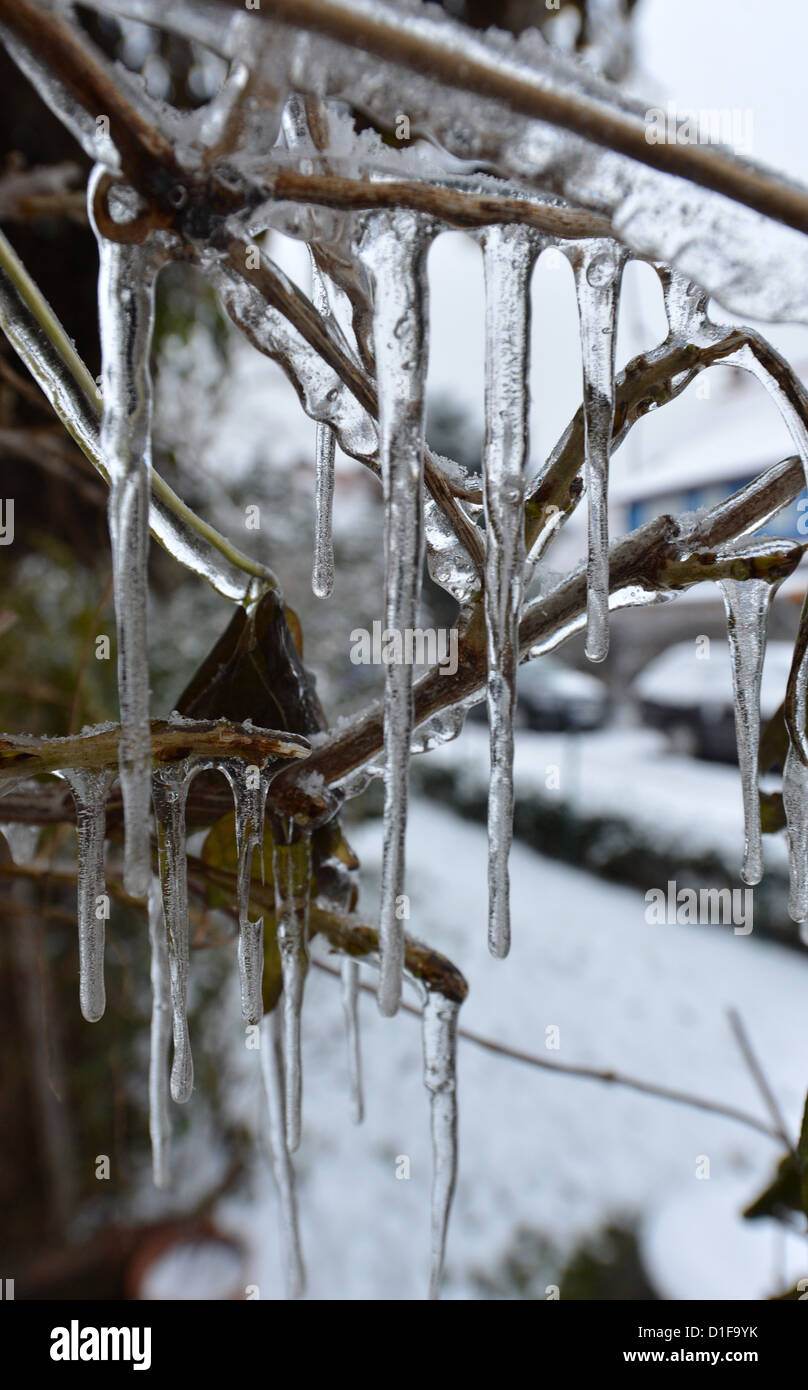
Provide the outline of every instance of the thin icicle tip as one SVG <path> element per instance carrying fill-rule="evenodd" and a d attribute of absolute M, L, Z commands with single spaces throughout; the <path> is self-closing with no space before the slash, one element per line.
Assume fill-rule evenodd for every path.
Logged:
<path fill-rule="evenodd" d="M 105 891 L 104 868 L 104 846 L 106 826 L 106 803 L 114 778 L 114 773 L 106 770 L 63 769 L 62 774 L 71 787 L 75 804 L 78 841 L 77 911 L 79 943 L 79 993 L 82 1016 L 90 1023 L 100 1020 L 105 1010 L 104 952 L 105 946 L 105 924 L 109 914 L 109 900 Z"/>
<path fill-rule="evenodd" d="M 457 1027 L 460 1004 L 428 989 L 422 1017 L 423 1071 L 424 1084 L 430 1096 L 430 1119 L 432 1144 L 431 1261 L 429 1299 L 439 1298 L 443 1274 L 448 1224 L 457 1178 L 457 1088 L 456 1065 Z"/>

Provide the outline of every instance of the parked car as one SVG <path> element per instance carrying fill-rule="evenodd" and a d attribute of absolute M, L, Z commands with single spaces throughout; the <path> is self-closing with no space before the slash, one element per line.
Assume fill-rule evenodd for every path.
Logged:
<path fill-rule="evenodd" d="M 633 682 L 632 692 L 645 723 L 666 733 L 677 751 L 711 761 L 735 762 L 737 757 L 731 668 L 728 643 L 714 639 L 704 654 L 694 640 L 676 643 L 651 661 Z M 763 726 L 783 701 L 794 648 L 789 642 L 773 641 L 767 647 L 761 686 L 761 719 Z"/>
<path fill-rule="evenodd" d="M 550 655 L 545 655 L 521 666 L 518 671 L 516 726 L 539 731 L 582 731 L 598 729 L 606 722 L 610 708 L 610 697 L 605 683 L 594 675 L 576 670 Z M 468 717 L 484 723 L 487 718 L 486 705 L 484 701 L 472 708 Z"/>

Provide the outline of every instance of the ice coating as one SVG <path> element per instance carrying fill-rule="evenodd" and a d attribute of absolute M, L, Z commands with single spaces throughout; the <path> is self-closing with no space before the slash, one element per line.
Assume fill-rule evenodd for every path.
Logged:
<path fill-rule="evenodd" d="M 258 767 L 237 759 L 230 759 L 222 768 L 230 783 L 234 798 L 237 853 L 237 899 L 239 919 L 238 957 L 242 1014 L 246 1024 L 258 1024 L 263 1014 L 262 986 L 264 954 L 263 945 L 263 917 L 251 923 L 249 918 L 250 884 L 254 854 L 257 849 L 262 855 L 263 845 L 264 811 L 268 787 L 268 776 Z"/>
<path fill-rule="evenodd" d="M 6 840 L 13 862 L 18 865 L 23 865 L 32 861 L 35 856 L 40 835 L 40 827 L 17 823 L 0 823 L 0 830 Z M 17 784 L 17 778 L 14 782 L 8 783 L 4 786 L 0 795 Z"/>
<path fill-rule="evenodd" d="M 792 747 L 788 749 L 783 776 L 783 801 L 786 814 L 788 830 L 790 887 L 788 909 L 790 917 L 800 925 L 800 938 L 808 946 L 808 767 L 803 763 Z"/>
<path fill-rule="evenodd" d="M 760 735 L 760 693 L 766 644 L 768 614 L 777 586 L 764 579 L 724 579 L 717 582 L 726 608 L 734 698 L 737 749 L 742 785 L 745 842 L 741 875 L 745 883 L 752 885 L 759 883 L 763 872 L 760 806 L 758 784 L 758 759 Z"/>
<path fill-rule="evenodd" d="M 522 581 L 525 555 L 524 532 L 525 467 L 528 453 L 530 279 L 539 246 L 534 234 L 520 226 L 492 227 L 485 235 L 486 336 L 485 441 L 483 458 L 484 502 L 486 523 L 485 606 L 488 675 L 487 694 L 490 748 L 490 779 L 488 801 L 488 942 L 493 955 L 504 958 L 510 947 L 509 860 L 513 819 L 513 728 L 518 660 L 518 630 L 522 601 Z"/>
<path fill-rule="evenodd" d="M 423 503 L 424 410 L 428 346 L 426 258 L 433 225 L 416 214 L 401 210 L 368 218 L 359 253 L 371 279 L 374 294 L 373 325 L 379 404 L 380 450 L 385 506 L 385 626 L 401 635 L 417 627 L 424 551 Z M 409 759 L 413 726 L 412 667 L 404 662 L 387 666 L 385 685 L 384 732 L 386 758 L 380 923 L 380 973 L 378 1001 L 381 1014 L 394 1015 L 400 1003 L 404 952 L 404 931 L 399 909 L 403 893 Z"/>
<path fill-rule="evenodd" d="M 167 941 L 173 1033 L 173 1055 L 171 1071 L 171 1095 L 176 1103 L 186 1103 L 190 1097 L 193 1086 L 193 1067 L 187 1017 L 187 997 L 189 966 L 189 931 L 185 811 L 190 780 L 196 768 L 192 759 L 156 769 L 153 780 L 153 798 L 158 830 L 158 844 L 160 875 Z"/>
<path fill-rule="evenodd" d="M 282 843 L 279 833 L 275 834 L 273 869 L 274 873 L 277 938 L 281 961 L 283 988 L 280 1004 L 283 1022 L 284 1106 L 287 1147 L 292 1154 L 300 1143 L 302 1096 L 301 1018 L 305 981 L 309 961 L 308 924 L 311 871 L 310 836 L 304 834 L 290 843 Z M 289 824 L 283 829 L 290 839 L 294 832 Z"/>
<path fill-rule="evenodd" d="M 586 654 L 593 663 L 604 660 L 609 650 L 609 567 L 608 478 L 614 415 L 614 357 L 620 280 L 624 262 L 624 252 L 613 243 L 592 239 L 580 245 L 572 256 L 579 313 L 583 378 L 583 401 L 585 444 L 585 479 L 588 513 L 587 616 Z"/>
<path fill-rule="evenodd" d="M 151 790 L 151 748 L 149 722 L 149 675 L 147 614 L 152 395 L 149 362 L 154 313 L 154 286 L 161 258 L 147 245 L 113 243 L 98 234 L 99 258 L 98 302 L 102 359 L 103 403 L 100 438 L 101 453 L 111 483 L 108 512 L 113 571 L 118 647 L 118 678 L 121 732 L 119 769 L 124 809 L 125 852 L 124 885 L 131 895 L 145 898 L 151 878 L 149 835 Z"/>
<path fill-rule="evenodd" d="M 66 375 L 62 358 L 4 271 L 0 269 L 0 325 L 14 348 L 36 380 L 60 420 L 93 465 L 108 482 L 108 474 L 102 457 L 99 430 L 100 394 L 85 368 L 74 358 L 75 374 Z M 275 583 L 270 570 L 238 552 L 211 526 L 195 517 L 153 469 L 149 524 L 154 537 L 181 564 L 204 579 L 218 592 L 232 601 L 244 601 Z M 69 341 L 61 324 L 57 330 L 61 341 Z M 237 554 L 240 565 L 232 563 Z M 49 309 L 55 324 L 59 323 Z"/>
<path fill-rule="evenodd" d="M 105 921 L 108 914 L 104 877 L 104 846 L 106 826 L 106 802 L 115 774 L 110 770 L 64 769 L 61 774 L 70 785 L 75 804 L 78 847 L 77 911 L 79 944 L 79 993 L 82 1016 L 89 1022 L 97 1022 L 105 1011 L 104 959 L 105 935 Z"/>
<path fill-rule="evenodd" d="M 269 1138 L 273 1171 L 279 1196 L 287 1298 L 296 1299 L 303 1294 L 305 1283 L 305 1274 L 300 1246 L 294 1173 L 287 1144 L 284 1110 L 284 1064 L 282 1046 L 282 1028 L 277 1008 L 263 1018 L 260 1028 L 260 1055 L 263 1084 L 267 1103 L 269 1123 Z"/>
<path fill-rule="evenodd" d="M 430 1096 L 430 1118 L 432 1142 L 431 1248 L 430 1299 L 439 1298 L 445 1255 L 446 1237 L 457 1172 L 457 1125 L 456 1058 L 457 1023 L 460 1004 L 434 991 L 427 990 L 422 1019 L 422 1036 L 424 1067 L 424 1084 Z"/>
<path fill-rule="evenodd" d="M 377 448 L 377 432 L 373 421 L 332 367 L 325 363 L 297 329 L 252 286 L 224 262 L 217 260 L 206 267 L 206 272 L 228 314 L 258 350 L 279 363 L 291 376 L 298 389 L 304 410 L 314 420 L 329 423 L 345 453 L 361 458 L 372 456 Z"/>
<path fill-rule="evenodd" d="M 341 962 L 340 968 L 341 978 L 341 993 L 345 1023 L 352 1115 L 354 1124 L 362 1123 L 364 1111 L 361 1065 L 361 1054 L 358 1009 L 359 987 L 359 967 L 357 961 L 345 956 Z"/>
<path fill-rule="evenodd" d="M 808 945 L 808 764 L 801 759 L 799 749 L 790 737 L 783 773 L 783 803 L 786 816 L 789 851 L 789 870 L 790 886 L 788 910 L 792 919 L 800 924 L 800 938 Z M 795 674 L 793 721 L 799 730 L 805 730 L 808 707 L 808 677 L 804 654 Z"/>
<path fill-rule="evenodd" d="M 172 1033 L 171 988 L 166 931 L 159 880 L 153 879 L 150 888 L 148 902 L 152 1004 L 150 1031 L 149 1090 L 149 1128 L 152 1152 L 153 1183 L 158 1188 L 166 1188 L 170 1181 L 169 1058 L 169 1051 Z"/>
<path fill-rule="evenodd" d="M 334 576 L 334 563 L 332 526 L 336 440 L 332 428 L 327 422 L 321 420 L 316 423 L 316 441 L 315 546 L 312 579 L 313 592 L 317 597 L 326 598 L 333 592 Z M 312 259 L 312 300 L 319 313 L 326 316 L 329 312 L 328 296 L 324 278 Z"/>

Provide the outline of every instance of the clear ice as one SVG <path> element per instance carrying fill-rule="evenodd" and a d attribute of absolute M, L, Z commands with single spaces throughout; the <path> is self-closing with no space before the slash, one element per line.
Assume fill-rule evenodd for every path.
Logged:
<path fill-rule="evenodd" d="M 522 582 L 525 556 L 524 523 L 525 468 L 528 450 L 530 303 L 531 274 L 539 247 L 534 233 L 521 226 L 492 227 L 484 236 L 486 303 L 486 379 L 485 402 L 486 429 L 483 462 L 483 486 L 486 524 L 485 607 L 487 651 L 487 696 L 490 737 L 490 778 L 488 798 L 488 939 L 493 955 L 505 957 L 510 947 L 509 862 L 513 816 L 513 729 L 518 661 L 518 631 L 522 602 Z"/>
<path fill-rule="evenodd" d="M 368 218 L 359 254 L 373 282 L 373 328 L 378 384 L 381 462 L 385 505 L 386 628 L 403 636 L 417 627 L 424 552 L 423 502 L 424 420 L 428 322 L 426 259 L 433 225 L 413 212 L 397 211 Z M 405 847 L 410 746 L 413 728 L 412 667 L 404 662 L 387 665 L 384 708 L 385 784 L 380 925 L 380 973 L 378 1003 L 381 1014 L 391 1017 L 399 1008 L 404 955 L 404 933 L 400 907 L 404 891 Z"/>

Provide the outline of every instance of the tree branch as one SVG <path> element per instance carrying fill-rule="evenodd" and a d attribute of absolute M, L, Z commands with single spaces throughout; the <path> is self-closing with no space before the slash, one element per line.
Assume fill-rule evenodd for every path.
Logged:
<path fill-rule="evenodd" d="M 803 232 L 808 232 L 808 190 L 761 166 L 740 160 L 724 147 L 696 143 L 648 142 L 647 128 L 638 111 L 620 108 L 605 82 L 599 83 L 599 95 L 551 83 L 544 72 L 529 68 L 515 40 L 508 54 L 460 24 L 435 16 L 434 11 L 400 12 L 377 1 L 362 0 L 265 0 L 255 18 L 268 24 L 277 19 L 294 28 L 307 29 L 456 89 L 499 102 L 506 109 L 568 130 L 595 144 L 620 153 L 660 171 L 682 177 Z M 243 0 L 217 0 L 225 7 L 243 10 Z"/>
<path fill-rule="evenodd" d="M 157 763 L 176 762 L 188 757 L 211 758 L 240 757 L 259 765 L 271 758 L 302 759 L 307 757 L 310 745 L 301 735 L 265 730 L 223 720 L 151 720 L 152 759 Z M 64 737 L 43 738 L 30 735 L 0 735 L 0 780 L 51 773 L 67 768 L 90 770 L 118 767 L 120 725 L 110 725 L 102 728 Z"/>

